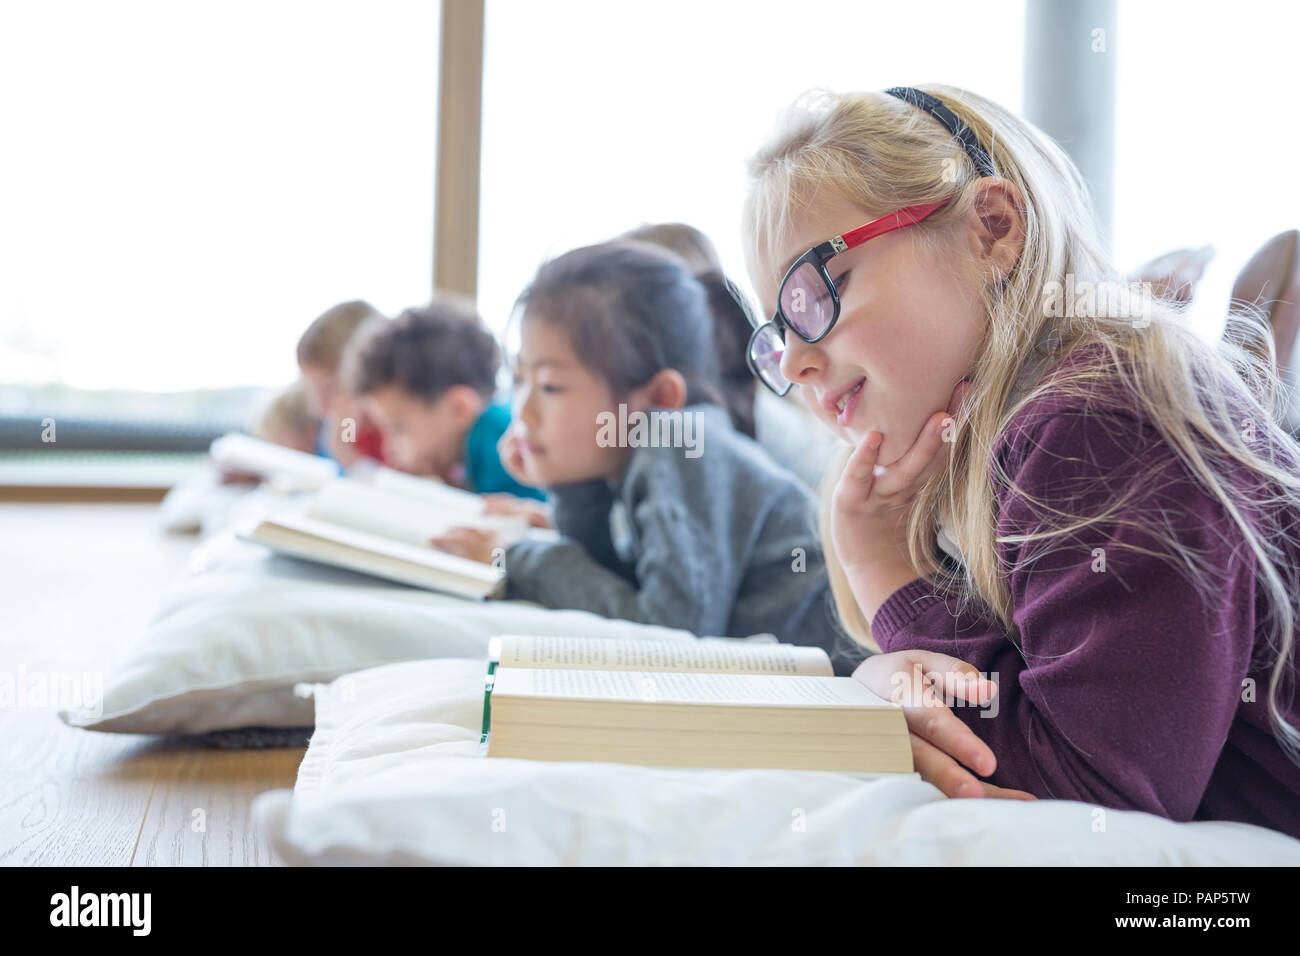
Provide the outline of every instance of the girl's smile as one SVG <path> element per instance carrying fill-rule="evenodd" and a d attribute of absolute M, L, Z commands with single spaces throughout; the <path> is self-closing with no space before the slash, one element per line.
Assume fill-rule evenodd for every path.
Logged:
<path fill-rule="evenodd" d="M 817 400 L 830 414 L 834 415 L 841 428 L 846 428 L 858 405 L 860 396 L 866 383 L 865 376 L 846 385 L 828 390 Z"/>

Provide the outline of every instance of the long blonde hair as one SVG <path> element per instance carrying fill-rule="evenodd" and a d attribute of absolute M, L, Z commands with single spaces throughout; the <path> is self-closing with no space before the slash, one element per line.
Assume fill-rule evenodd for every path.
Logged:
<path fill-rule="evenodd" d="M 1117 515 L 1139 490 L 1140 481 L 1102 514 L 1071 515 L 1052 502 L 1033 502 L 1041 514 L 1054 516 L 1044 531 L 998 537 L 996 495 L 1015 484 L 992 453 L 1020 409 L 1049 391 L 1087 409 L 1107 385 L 1119 386 L 1135 416 L 1152 424 L 1207 495 L 1234 521 L 1255 560 L 1257 585 L 1267 603 L 1268 643 L 1275 657 L 1268 685 L 1269 719 L 1284 750 L 1300 763 L 1300 733 L 1282 715 L 1291 702 L 1300 528 L 1276 514 L 1300 503 L 1300 448 L 1275 422 L 1280 390 L 1267 321 L 1259 310 L 1245 310 L 1218 344 L 1201 339 L 1172 304 L 1142 299 L 1142 324 L 1133 320 L 1138 303 L 1124 294 L 1130 283 L 1114 269 L 1097 235 L 1085 185 L 1077 169 L 1057 144 L 1035 127 L 983 97 L 952 86 L 922 86 L 965 122 L 990 152 L 997 175 L 1013 184 L 1021 196 L 1025 235 L 1022 256 L 1009 273 L 980 292 L 986 323 L 970 379 L 969 401 L 955 417 L 955 439 L 947 466 L 919 489 L 907 529 L 911 561 L 929 581 L 957 595 L 959 606 L 999 625 L 1019 644 L 1012 600 L 997 543 L 1041 546 L 1027 561 L 1041 559 L 1046 548 Z M 811 92 L 787 111 L 775 136 L 750 160 L 744 229 L 749 274 L 774 280 L 780 251 L 799 212 L 829 194 L 879 216 L 903 206 L 949 200 L 941 211 L 907 231 L 916 242 L 947 250 L 946 240 L 973 205 L 981 176 L 948 129 L 920 109 L 884 93 Z M 849 588 L 829 532 L 829 500 L 847 453 L 823 484 L 822 536 L 836 604 L 846 630 L 872 650 L 879 649 Z M 1044 306 L 1053 287 L 1067 278 L 1112 291 L 1065 319 Z M 1213 594 L 1212 569 L 1163 525 L 1157 532 L 1174 553 L 1160 556 Z M 1096 346 L 1103 359 L 1045 381 L 1039 373 L 1084 346 Z M 963 553 L 961 568 L 951 572 L 935 556 L 937 521 L 946 512 L 945 529 Z M 1229 482 L 1228 472 L 1249 476 L 1244 482 Z M 1169 514 L 1153 514 L 1151 523 L 1168 522 Z"/>

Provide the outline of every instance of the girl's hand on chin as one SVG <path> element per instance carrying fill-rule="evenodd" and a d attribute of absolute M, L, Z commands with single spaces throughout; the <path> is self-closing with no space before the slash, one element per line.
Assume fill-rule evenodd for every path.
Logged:
<path fill-rule="evenodd" d="M 832 534 L 836 551 L 846 570 L 876 565 L 910 564 L 907 554 L 907 523 L 912 502 L 919 487 L 941 464 L 944 450 L 943 432 L 951 418 L 945 412 L 929 418 L 914 444 L 901 459 L 887 467 L 878 465 L 878 455 L 884 436 L 876 431 L 870 432 L 851 454 L 835 488 L 832 500 Z"/>
<path fill-rule="evenodd" d="M 944 434 L 952 422 L 952 413 L 945 411 L 932 414 L 911 447 L 899 460 L 887 466 L 880 465 L 877 458 L 885 436 L 876 431 L 871 431 L 850 455 L 834 491 L 832 501 L 832 536 L 837 555 L 846 569 L 874 566 L 911 566 L 907 554 L 907 522 L 916 492 L 944 463 L 951 447 Z M 950 407 L 959 407 L 970 388 L 964 381 L 954 391 Z"/>

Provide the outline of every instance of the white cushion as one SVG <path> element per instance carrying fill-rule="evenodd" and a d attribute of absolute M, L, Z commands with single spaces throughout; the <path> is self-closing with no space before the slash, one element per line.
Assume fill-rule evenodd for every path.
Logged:
<path fill-rule="evenodd" d="M 254 726 L 281 727 L 311 726 L 314 715 L 312 701 L 293 694 L 296 683 L 328 681 L 349 672 L 396 661 L 441 657 L 485 659 L 489 638 L 504 633 L 636 638 L 646 640 L 693 640 L 687 631 L 611 620 L 582 611 L 555 611 L 520 602 L 474 602 L 389 583 L 374 578 L 267 554 L 263 549 L 220 536 L 196 551 L 197 570 L 170 592 L 149 629 L 105 680 L 103 694 L 85 707 L 60 711 L 60 717 L 71 726 L 106 731 L 136 733 L 196 733 Z"/>
<path fill-rule="evenodd" d="M 396 664 L 352 674 L 315 689 L 317 724 L 294 789 L 265 792 L 254 801 L 254 817 L 283 859 L 294 864 L 389 865 L 393 864 L 640 865 L 744 864 L 1069 865 L 1191 864 L 1212 865 L 1300 865 L 1300 840 L 1247 824 L 1219 822 L 1176 823 L 1145 813 L 1109 810 L 1071 801 L 950 800 L 916 776 L 866 781 L 844 774 L 768 770 L 714 771 L 482 758 L 480 743 L 485 667 L 481 661 L 445 660 Z"/>
<path fill-rule="evenodd" d="M 218 472 L 209 468 L 185 479 L 170 488 L 159 505 L 157 519 L 161 529 L 172 534 L 211 533 L 230 523 L 229 515 L 250 500 L 266 498 L 264 489 L 241 484 L 222 484 Z"/>

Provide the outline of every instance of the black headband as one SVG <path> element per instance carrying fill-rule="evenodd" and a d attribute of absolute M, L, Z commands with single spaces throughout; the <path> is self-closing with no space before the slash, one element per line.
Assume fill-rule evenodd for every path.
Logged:
<path fill-rule="evenodd" d="M 996 175 L 990 158 L 971 129 L 938 99 L 920 90 L 904 87 L 896 87 L 885 90 L 886 94 L 894 96 L 924 110 L 944 125 L 955 138 L 959 140 L 978 172 L 983 176 L 991 176 Z"/>

